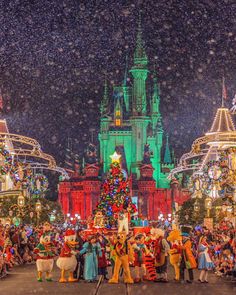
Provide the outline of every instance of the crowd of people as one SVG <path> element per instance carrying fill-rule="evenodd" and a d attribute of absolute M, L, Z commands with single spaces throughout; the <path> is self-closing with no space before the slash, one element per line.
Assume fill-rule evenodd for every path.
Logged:
<path fill-rule="evenodd" d="M 117 270 L 120 277 L 124 271 L 124 277 L 129 275 L 129 282 L 133 282 L 128 269 L 128 267 L 134 267 L 134 282 L 137 283 L 147 280 L 151 280 L 155 282 L 168 282 L 171 278 L 168 272 L 173 265 L 175 276 L 174 281 L 182 283 L 191 283 L 198 280 L 201 283 L 208 283 L 208 271 L 214 272 L 216 276 L 229 276 L 236 279 L 236 236 L 235 229 L 230 222 L 223 222 L 212 230 L 198 226 L 194 228 L 183 226 L 180 231 L 170 229 L 152 228 L 149 233 L 125 234 L 125 241 L 122 246 L 123 254 L 127 254 L 129 258 L 129 265 L 127 266 L 122 260 L 117 267 L 117 258 L 120 254 L 119 244 L 121 237 L 114 232 L 105 232 L 101 233 L 101 230 L 96 233 L 90 234 L 83 230 L 76 230 L 75 248 L 73 252 L 77 260 L 77 264 L 74 270 L 74 278 L 79 280 L 83 279 L 88 282 L 92 282 L 96 281 L 98 275 L 103 275 L 105 281 L 110 279 L 110 282 L 117 282 Z M 17 227 L 13 225 L 6 225 L 0 224 L 0 276 L 1 278 L 10 272 L 13 267 L 24 264 L 29 264 L 34 263 L 37 258 L 36 250 L 40 237 L 44 230 L 43 226 L 35 227 L 31 225 L 21 225 Z M 53 236 L 53 252 L 55 261 L 62 251 L 64 242 L 65 229 L 58 226 L 50 226 L 50 235 Z M 195 272 L 194 269 L 199 269 L 201 272 Z M 186 281 L 186 270 L 188 273 L 188 278 Z"/>

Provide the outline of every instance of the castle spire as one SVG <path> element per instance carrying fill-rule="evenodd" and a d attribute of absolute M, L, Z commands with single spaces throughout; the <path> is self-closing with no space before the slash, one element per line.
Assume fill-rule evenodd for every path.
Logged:
<path fill-rule="evenodd" d="M 157 78 L 156 71 L 154 71 L 153 84 L 153 92 L 151 104 L 151 112 L 152 114 L 157 113 L 159 114 L 160 95 L 159 92 L 160 94 Z"/>
<path fill-rule="evenodd" d="M 172 162 L 170 150 L 169 145 L 169 137 L 167 133 L 166 138 L 166 144 L 164 158 L 164 163 L 167 164 L 171 164 Z"/>
<path fill-rule="evenodd" d="M 115 126 L 121 126 L 123 117 L 123 114 L 120 100 L 118 97 L 115 107 L 114 120 Z"/>
<path fill-rule="evenodd" d="M 136 41 L 136 46 L 134 54 L 134 64 L 137 65 L 147 65 L 148 61 L 148 59 L 145 50 L 145 46 L 144 42 L 142 38 L 142 30 L 141 17 L 141 13 L 139 13 L 139 18 L 138 29 Z"/>
<path fill-rule="evenodd" d="M 108 94 L 108 86 L 106 77 L 105 76 L 104 89 L 104 93 L 103 98 L 101 102 L 100 109 L 101 115 L 103 115 L 107 114 L 108 108 L 109 99 Z"/>
<path fill-rule="evenodd" d="M 125 66 L 125 70 L 123 83 L 123 87 L 126 87 L 127 85 L 128 71 L 128 53 L 126 56 Z"/>
<path fill-rule="evenodd" d="M 130 71 L 132 74 L 134 80 L 133 87 L 132 108 L 132 112 L 134 116 L 145 116 L 146 114 L 147 109 L 146 92 L 146 81 L 148 73 L 147 65 L 148 63 L 148 59 L 146 54 L 145 49 L 144 43 L 142 38 L 141 17 L 141 15 L 140 15 L 137 35 L 136 46 L 134 54 L 134 64 L 131 70 Z"/>
<path fill-rule="evenodd" d="M 124 103 L 126 111 L 129 112 L 130 103 L 129 99 L 130 101 L 129 94 L 129 90 L 127 85 L 128 71 L 128 54 L 126 55 L 125 70 L 123 84 L 123 91 Z"/>

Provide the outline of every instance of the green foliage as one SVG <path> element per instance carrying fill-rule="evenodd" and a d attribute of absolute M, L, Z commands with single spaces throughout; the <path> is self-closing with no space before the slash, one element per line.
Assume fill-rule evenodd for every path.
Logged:
<path fill-rule="evenodd" d="M 193 225 L 202 224 L 206 215 L 205 205 L 204 204 L 205 198 L 198 199 L 199 203 L 200 210 L 198 212 L 194 211 L 194 203 L 196 202 L 196 198 L 192 198 L 183 203 L 183 204 L 180 210 L 177 212 L 180 225 L 181 224 L 186 224 Z"/>
<path fill-rule="evenodd" d="M 36 203 L 39 200 L 34 198 L 30 199 L 25 198 L 25 205 L 21 210 L 17 205 L 17 196 L 13 196 L 9 197 L 5 197 L 0 200 L 0 217 L 3 218 L 9 217 L 9 211 L 12 211 L 12 218 L 16 217 L 20 218 L 22 223 L 31 223 L 35 224 L 47 221 L 50 221 L 50 217 L 52 213 L 55 215 L 55 223 L 64 221 L 64 218 L 59 202 L 50 201 L 44 198 L 40 199 L 40 202 L 42 206 L 42 209 L 39 215 L 39 220 L 37 217 L 37 212 L 35 211 Z"/>
<path fill-rule="evenodd" d="M 102 186 L 100 199 L 95 211 L 101 211 L 105 219 L 105 224 L 108 229 L 112 227 L 117 226 L 118 213 L 129 208 L 130 214 L 136 211 L 135 205 L 132 204 L 131 196 L 130 195 L 129 182 L 128 180 L 122 171 L 119 162 L 115 162 L 111 164 L 111 168 Z"/>

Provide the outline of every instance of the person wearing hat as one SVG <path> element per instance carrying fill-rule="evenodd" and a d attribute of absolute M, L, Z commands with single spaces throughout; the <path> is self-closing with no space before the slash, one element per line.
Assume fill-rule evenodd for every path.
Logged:
<path fill-rule="evenodd" d="M 156 262 L 156 271 L 159 276 L 159 278 L 157 278 L 153 281 L 158 282 L 168 283 L 167 272 L 167 264 L 168 266 L 167 260 L 170 247 L 167 241 L 164 237 L 165 233 L 161 228 L 157 228 L 154 232 L 155 232 L 155 237 L 156 239 L 154 247 L 154 255 Z"/>
<path fill-rule="evenodd" d="M 188 271 L 189 276 L 189 280 L 187 280 L 187 283 L 192 283 L 194 279 L 193 273 L 193 269 L 197 269 L 197 264 L 194 256 L 192 250 L 192 243 L 190 239 L 190 235 L 192 228 L 191 226 L 182 226 L 181 229 L 182 241 L 182 245 L 180 245 L 181 252 L 180 272 L 180 282 L 184 284 L 184 279 L 185 269 L 189 270 Z"/>
<path fill-rule="evenodd" d="M 137 234 L 134 240 L 136 242 L 133 244 L 134 256 L 135 277 L 134 282 L 137 283 L 141 282 L 141 277 L 140 273 L 142 270 L 143 275 L 142 279 L 145 280 L 147 280 L 146 270 L 145 261 L 145 255 L 148 254 L 149 254 L 149 250 L 147 248 L 145 244 L 145 238 L 144 234 L 140 233 L 138 234 Z"/>

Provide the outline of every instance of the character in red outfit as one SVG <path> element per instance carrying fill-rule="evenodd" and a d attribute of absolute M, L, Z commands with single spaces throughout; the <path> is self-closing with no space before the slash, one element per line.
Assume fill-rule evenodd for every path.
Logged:
<path fill-rule="evenodd" d="M 77 262 L 75 255 L 76 254 L 75 249 L 75 247 L 78 243 L 74 240 L 76 240 L 76 235 L 74 230 L 67 230 L 64 237 L 64 241 L 65 241 L 59 257 L 57 261 L 57 265 L 61 270 L 61 277 L 59 281 L 59 282 L 63 283 L 67 281 L 65 277 L 65 272 L 69 270 L 69 277 L 68 282 L 74 282 L 78 280 L 73 278 L 73 272 L 76 268 Z"/>

